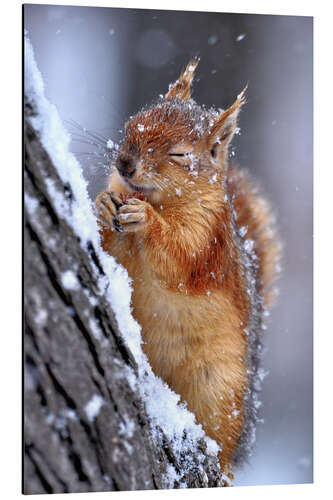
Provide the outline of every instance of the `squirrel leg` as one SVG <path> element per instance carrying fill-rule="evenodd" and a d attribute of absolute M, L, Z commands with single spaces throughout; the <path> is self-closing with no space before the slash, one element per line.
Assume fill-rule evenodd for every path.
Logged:
<path fill-rule="evenodd" d="M 243 398 L 245 387 L 245 378 L 234 380 L 224 375 L 227 363 L 222 359 L 215 359 L 213 363 L 206 362 L 199 366 L 184 367 L 181 372 L 177 371 L 177 377 L 170 384 L 173 389 L 182 395 L 182 400 L 187 402 L 188 409 L 196 415 L 196 421 L 202 425 L 207 435 L 216 441 L 222 449 L 219 454 L 221 470 L 232 480 L 231 466 L 233 457 L 243 428 Z"/>

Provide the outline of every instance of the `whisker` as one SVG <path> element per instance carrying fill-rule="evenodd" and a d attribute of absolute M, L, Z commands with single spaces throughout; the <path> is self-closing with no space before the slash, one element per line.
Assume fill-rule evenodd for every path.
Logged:
<path fill-rule="evenodd" d="M 88 137 L 91 137 L 98 141 L 99 141 L 106 144 L 108 140 L 108 139 L 102 136 L 87 129 L 85 129 L 85 132 Z"/>
<path fill-rule="evenodd" d="M 103 159 L 108 160 L 108 158 L 106 155 L 102 155 L 98 153 L 94 152 L 79 152 L 71 151 L 77 156 L 85 157 L 90 158 L 88 157 L 99 159 Z"/>
<path fill-rule="evenodd" d="M 93 131 L 89 129 L 88 129 L 74 120 L 72 119 L 66 119 L 68 120 L 64 120 L 67 124 L 81 131 L 85 134 L 90 135 L 104 142 L 108 142 L 108 137 L 105 136 L 95 130 Z M 119 129 L 112 127 L 105 127 L 106 130 L 110 130 L 115 131 L 119 134 L 123 133 Z"/>
<path fill-rule="evenodd" d="M 108 139 L 106 136 L 98 132 L 92 131 L 84 127 L 73 119 L 64 120 L 68 127 L 68 131 L 70 135 L 73 148 L 72 152 L 79 161 L 85 170 L 90 175 L 96 175 L 98 171 L 103 171 L 109 175 L 113 167 L 114 160 L 117 154 L 118 146 L 116 141 Z M 86 151 L 77 151 L 78 147 L 81 150 L 81 146 Z M 110 140 L 113 142 L 107 142 Z"/>
<path fill-rule="evenodd" d="M 71 137 L 85 140 L 89 140 L 94 143 L 102 145 L 106 145 L 106 142 L 104 141 L 94 139 L 96 138 L 91 137 L 87 134 L 80 134 L 76 132 L 72 133 L 71 132 Z"/>
<path fill-rule="evenodd" d="M 71 137 L 76 139 L 89 140 L 95 144 L 99 144 L 100 146 L 107 147 L 107 140 L 100 139 L 92 134 L 88 133 L 80 134 L 77 132 L 70 132 Z"/>
<path fill-rule="evenodd" d="M 92 141 L 86 140 L 82 138 L 74 137 L 73 139 L 72 137 L 72 142 L 76 142 L 78 143 L 96 147 L 98 149 L 107 151 L 108 149 L 106 146 Z"/>

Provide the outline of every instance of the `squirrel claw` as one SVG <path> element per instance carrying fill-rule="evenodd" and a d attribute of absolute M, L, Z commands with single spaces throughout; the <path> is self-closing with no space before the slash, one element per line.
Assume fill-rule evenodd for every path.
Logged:
<path fill-rule="evenodd" d="M 117 209 L 123 205 L 121 200 L 114 192 L 103 191 L 96 197 L 95 204 L 95 208 L 97 217 L 100 222 L 105 226 L 111 229 L 115 229 L 120 232 L 122 231 L 121 225 L 117 219 Z"/>

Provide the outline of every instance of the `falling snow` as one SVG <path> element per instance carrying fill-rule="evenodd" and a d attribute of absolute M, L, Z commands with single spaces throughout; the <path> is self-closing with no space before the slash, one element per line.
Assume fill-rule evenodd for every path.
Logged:
<path fill-rule="evenodd" d="M 218 36 L 215 34 L 211 35 L 208 39 L 208 44 L 212 46 L 216 44 L 218 40 Z"/>

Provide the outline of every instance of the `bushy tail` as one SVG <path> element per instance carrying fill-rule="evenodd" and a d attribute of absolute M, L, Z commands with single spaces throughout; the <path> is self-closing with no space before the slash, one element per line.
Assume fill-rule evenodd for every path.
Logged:
<path fill-rule="evenodd" d="M 241 234 L 245 233 L 244 239 L 251 239 L 254 243 L 253 250 L 257 256 L 259 269 L 257 281 L 258 292 L 263 296 L 265 308 L 270 308 L 274 301 L 277 291 L 274 285 L 280 270 L 281 246 L 277 233 L 275 218 L 268 202 L 260 195 L 258 187 L 250 178 L 246 171 L 241 170 L 234 166 L 230 166 L 227 175 L 227 185 L 230 198 L 233 200 L 233 205 L 236 215 L 236 223 L 239 229 L 241 228 Z"/>

